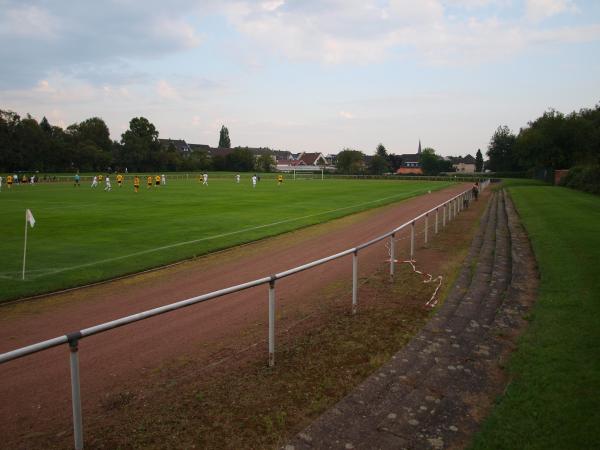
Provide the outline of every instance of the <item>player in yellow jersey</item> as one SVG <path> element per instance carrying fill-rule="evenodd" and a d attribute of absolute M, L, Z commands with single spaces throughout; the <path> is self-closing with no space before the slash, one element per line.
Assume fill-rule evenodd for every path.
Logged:
<path fill-rule="evenodd" d="M 13 177 L 10 175 L 7 176 L 7 182 L 6 180 L 9 189 L 11 189 L 13 182 Z"/>
<path fill-rule="evenodd" d="M 153 181 L 152 176 L 147 176 L 147 187 L 148 189 L 152 187 L 152 183 Z"/>
<path fill-rule="evenodd" d="M 283 175 L 279 174 L 277 177 L 278 186 L 279 184 L 280 186 L 283 182 Z"/>
<path fill-rule="evenodd" d="M 156 175 L 155 178 L 155 187 L 159 187 L 161 182 L 161 178 L 160 175 Z"/>
<path fill-rule="evenodd" d="M 139 191 L 140 182 L 140 178 L 136 175 L 134 178 L 134 192 L 138 193 L 137 192 Z"/>
<path fill-rule="evenodd" d="M 123 186 L 122 185 L 123 179 L 123 175 L 119 174 L 116 177 L 117 182 L 119 187 Z"/>

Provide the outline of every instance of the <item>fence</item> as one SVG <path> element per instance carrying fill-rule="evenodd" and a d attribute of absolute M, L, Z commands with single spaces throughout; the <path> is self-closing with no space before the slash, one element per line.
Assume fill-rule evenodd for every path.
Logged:
<path fill-rule="evenodd" d="M 358 246 L 294 268 L 255 280 L 222 289 L 174 303 L 149 310 L 87 328 L 1 354 L 0 355 L 0 364 L 65 344 L 69 344 L 73 420 L 75 449 L 79 450 L 83 448 L 83 431 L 80 386 L 78 344 L 81 339 L 119 327 L 236 292 L 268 283 L 269 324 L 268 339 L 268 364 L 271 368 L 275 363 L 275 285 L 278 280 L 352 254 L 352 314 L 356 313 L 358 306 L 358 257 L 361 250 L 389 238 L 390 265 L 389 270 L 390 276 L 394 277 L 395 263 L 395 235 L 410 226 L 410 259 L 414 260 L 415 250 L 415 232 L 417 221 L 424 219 L 424 242 L 428 241 L 429 224 L 430 216 L 433 215 L 434 233 L 438 234 L 440 219 L 442 228 L 459 213 L 472 198 L 472 190 L 468 189 L 388 232 Z M 480 183 L 480 192 L 488 186 L 489 179 Z"/>

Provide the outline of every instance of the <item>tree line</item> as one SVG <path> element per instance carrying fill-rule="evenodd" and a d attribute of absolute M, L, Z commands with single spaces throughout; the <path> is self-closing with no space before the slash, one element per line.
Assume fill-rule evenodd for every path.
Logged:
<path fill-rule="evenodd" d="M 541 171 L 552 172 L 557 169 L 568 169 L 574 166 L 591 166 L 600 164 L 600 103 L 594 108 L 582 109 L 566 115 L 553 109 L 545 112 L 538 118 L 530 122 L 516 134 L 511 131 L 507 125 L 499 126 L 491 138 L 487 152 L 488 160 L 485 167 L 493 172 L 509 172 L 526 171 L 533 175 Z"/>
<path fill-rule="evenodd" d="M 189 155 L 184 155 L 171 144 L 167 146 L 160 144 L 158 129 L 144 117 L 137 117 L 130 120 L 129 127 L 121 136 L 120 141 L 111 140 L 109 130 L 106 124 L 101 118 L 93 117 L 64 128 L 50 124 L 46 117 L 39 122 L 28 114 L 23 119 L 16 112 L 0 110 L 0 172 L 60 172 L 67 171 L 98 172 L 119 170 L 124 171 L 126 167 L 131 172 L 215 170 L 248 171 L 256 170 L 267 171 L 273 170 L 273 161 L 267 154 L 256 158 L 252 152 L 246 148 L 235 148 L 229 155 L 210 157 L 205 150 L 192 151 Z M 227 127 L 223 126 L 220 132 L 220 146 L 230 148 L 231 144 Z"/>

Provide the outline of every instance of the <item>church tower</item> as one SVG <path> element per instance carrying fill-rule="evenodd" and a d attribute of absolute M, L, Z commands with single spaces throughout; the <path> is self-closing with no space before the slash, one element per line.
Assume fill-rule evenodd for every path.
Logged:
<path fill-rule="evenodd" d="M 419 138 L 418 150 L 417 154 L 421 155 L 419 154 L 421 154 L 421 143 Z"/>

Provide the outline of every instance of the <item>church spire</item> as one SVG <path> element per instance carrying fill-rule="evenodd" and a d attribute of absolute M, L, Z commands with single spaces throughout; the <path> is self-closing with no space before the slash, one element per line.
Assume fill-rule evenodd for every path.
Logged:
<path fill-rule="evenodd" d="M 418 154 L 421 154 L 421 142 L 419 138 L 418 150 Z"/>

